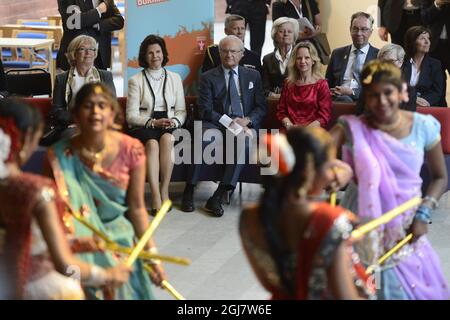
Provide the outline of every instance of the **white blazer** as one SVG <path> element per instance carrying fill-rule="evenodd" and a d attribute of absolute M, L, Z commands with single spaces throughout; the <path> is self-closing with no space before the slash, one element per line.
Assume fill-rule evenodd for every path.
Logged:
<path fill-rule="evenodd" d="M 142 71 L 140 72 L 131 77 L 128 82 L 128 91 L 126 111 L 126 120 L 130 128 L 131 127 L 144 127 L 148 121 L 152 117 L 154 105 L 154 99 Z M 174 119 L 177 124 L 177 127 L 181 127 L 184 123 L 186 119 L 186 112 L 184 91 L 181 79 L 181 77 L 176 73 L 167 70 L 167 77 L 164 95 L 167 106 L 168 118 Z"/>

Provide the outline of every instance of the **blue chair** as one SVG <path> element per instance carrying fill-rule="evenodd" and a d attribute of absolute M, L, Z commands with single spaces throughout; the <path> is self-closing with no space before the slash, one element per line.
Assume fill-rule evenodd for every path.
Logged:
<path fill-rule="evenodd" d="M 4 62 L 4 67 L 9 69 L 10 68 L 17 68 L 19 69 L 37 67 L 46 67 L 47 64 L 45 54 L 35 52 L 29 53 L 34 56 L 38 59 L 26 59 L 22 53 L 23 50 L 17 49 L 16 56 L 19 60 L 12 60 Z M 23 32 L 19 30 L 13 30 L 13 37 L 25 39 L 45 39 L 49 38 L 49 34 L 45 32 L 33 32 L 25 31 Z M 11 58 L 15 57 L 11 53 Z"/>

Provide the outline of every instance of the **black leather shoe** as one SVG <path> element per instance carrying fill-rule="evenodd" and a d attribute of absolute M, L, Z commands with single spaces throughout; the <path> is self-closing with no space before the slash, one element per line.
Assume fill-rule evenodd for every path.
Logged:
<path fill-rule="evenodd" d="M 209 198 L 205 206 L 205 208 L 207 211 L 212 213 L 214 217 L 219 217 L 223 216 L 224 212 L 221 202 L 222 198 L 212 197 L 210 198 Z"/>
<path fill-rule="evenodd" d="M 193 195 L 191 194 L 184 193 L 183 196 L 181 206 L 181 210 L 185 212 L 193 212 L 195 209 L 193 199 Z"/>

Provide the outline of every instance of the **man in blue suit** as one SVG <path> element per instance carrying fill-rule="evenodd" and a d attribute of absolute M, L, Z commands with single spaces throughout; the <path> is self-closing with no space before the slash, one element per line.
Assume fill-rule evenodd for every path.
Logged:
<path fill-rule="evenodd" d="M 251 69 L 239 66 L 239 62 L 243 56 L 244 48 L 243 42 L 235 36 L 230 35 L 220 41 L 219 46 L 221 65 L 204 73 L 201 78 L 199 86 L 198 106 L 198 114 L 202 124 L 202 130 L 215 129 L 222 134 L 222 141 L 226 140 L 226 128 L 221 120 L 228 117 L 234 120 L 232 124 L 242 126 L 244 134 L 251 129 L 259 129 L 266 113 L 266 100 L 263 92 L 261 78 L 259 72 Z M 224 165 L 224 175 L 217 189 L 207 202 L 205 208 L 215 216 L 219 217 L 223 215 L 222 200 L 226 192 L 234 190 L 244 165 L 235 162 Z M 182 202 L 182 210 L 188 212 L 194 211 L 193 196 L 195 186 L 200 176 L 202 164 L 193 164 L 190 168 Z M 239 148 L 235 158 L 240 158 L 245 155 L 239 154 Z M 248 147 L 247 143 L 243 152 L 248 153 Z M 203 142 L 203 148 L 207 147 L 208 143 Z M 237 140 L 233 138 L 233 143 Z"/>
<path fill-rule="evenodd" d="M 379 50 L 370 45 L 369 39 L 373 31 L 374 18 L 371 15 L 363 12 L 356 12 L 351 18 L 350 32 L 353 44 L 333 50 L 326 73 L 326 78 L 332 93 L 334 101 L 345 102 L 353 102 L 359 99 L 361 87 L 359 78 L 363 65 L 372 60 L 376 59 Z"/>

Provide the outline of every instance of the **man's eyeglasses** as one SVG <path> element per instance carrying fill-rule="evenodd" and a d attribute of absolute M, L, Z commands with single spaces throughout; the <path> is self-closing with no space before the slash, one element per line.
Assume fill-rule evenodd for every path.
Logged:
<path fill-rule="evenodd" d="M 360 32 L 361 31 L 363 33 L 367 33 L 373 29 L 367 28 L 362 28 L 352 27 L 351 29 L 351 33 L 356 34 Z"/>
<path fill-rule="evenodd" d="M 226 55 L 229 53 L 233 55 L 235 55 L 242 52 L 242 50 L 227 50 L 219 49 L 220 53 Z"/>
<path fill-rule="evenodd" d="M 83 52 L 87 53 L 91 52 L 94 53 L 98 50 L 95 48 L 88 48 L 80 47 L 82 48 L 77 48 L 76 51 L 79 52 Z"/>

